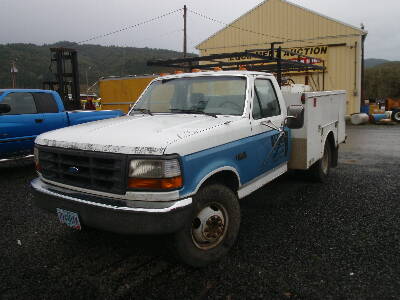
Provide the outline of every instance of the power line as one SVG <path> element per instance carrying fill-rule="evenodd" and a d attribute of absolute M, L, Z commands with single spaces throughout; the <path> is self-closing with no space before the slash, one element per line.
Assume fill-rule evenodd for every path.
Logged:
<path fill-rule="evenodd" d="M 214 18 L 210 17 L 198 12 L 188 9 L 188 11 L 205 19 L 224 25 L 224 26 L 234 28 L 243 31 L 251 33 L 273 38 L 280 39 L 284 39 L 288 41 L 290 40 L 280 37 L 268 34 L 262 33 L 247 29 L 232 25 L 221 21 Z"/>
<path fill-rule="evenodd" d="M 151 38 L 143 39 L 135 42 L 137 43 L 141 43 L 147 41 L 153 41 L 157 39 L 166 37 L 178 32 L 183 32 L 183 30 L 181 27 L 180 29 L 176 29 L 172 31 L 169 31 L 153 37 Z"/>
<path fill-rule="evenodd" d="M 151 22 L 156 21 L 163 18 L 181 11 L 183 9 L 181 8 L 164 14 L 145 21 L 132 25 L 114 31 L 99 35 L 93 37 L 76 43 L 80 44 L 85 43 L 87 43 L 86 42 L 105 37 L 124 31 L 132 29 L 139 26 L 147 24 Z"/>

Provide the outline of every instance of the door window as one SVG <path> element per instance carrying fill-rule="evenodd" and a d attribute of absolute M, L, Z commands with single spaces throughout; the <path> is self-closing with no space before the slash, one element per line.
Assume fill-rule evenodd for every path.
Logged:
<path fill-rule="evenodd" d="M 37 109 L 39 113 L 57 113 L 58 111 L 58 107 L 52 94 L 48 93 L 35 93 L 33 94 L 35 99 Z"/>
<path fill-rule="evenodd" d="M 270 80 L 266 79 L 255 79 L 255 94 L 253 104 L 253 119 L 258 119 L 276 116 L 281 114 L 279 102 L 277 97 L 273 86 Z"/>
<path fill-rule="evenodd" d="M 37 113 L 37 111 L 35 103 L 33 96 L 29 93 L 11 93 L 7 95 L 6 95 L 1 102 L 3 104 L 9 104 L 11 108 L 10 112 L 3 114 L 6 115 L 29 114 L 33 114 Z"/>

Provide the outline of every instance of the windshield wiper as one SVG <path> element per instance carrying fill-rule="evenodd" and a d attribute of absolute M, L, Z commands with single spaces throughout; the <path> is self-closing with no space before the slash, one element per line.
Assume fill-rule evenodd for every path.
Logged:
<path fill-rule="evenodd" d="M 217 118 L 217 114 L 213 113 L 209 113 L 199 110 L 182 109 L 170 109 L 171 112 L 183 113 L 192 114 L 202 114 L 216 118 Z"/>
<path fill-rule="evenodd" d="M 153 115 L 149 109 L 143 108 L 134 108 L 133 111 L 138 111 L 143 113 L 148 114 L 152 116 Z"/>

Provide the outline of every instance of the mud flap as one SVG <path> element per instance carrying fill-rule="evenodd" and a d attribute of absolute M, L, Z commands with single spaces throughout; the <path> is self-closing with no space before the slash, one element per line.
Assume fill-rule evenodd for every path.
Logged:
<path fill-rule="evenodd" d="M 331 167 L 337 167 L 338 163 L 338 159 L 339 145 L 336 147 L 332 147 L 331 162 Z"/>

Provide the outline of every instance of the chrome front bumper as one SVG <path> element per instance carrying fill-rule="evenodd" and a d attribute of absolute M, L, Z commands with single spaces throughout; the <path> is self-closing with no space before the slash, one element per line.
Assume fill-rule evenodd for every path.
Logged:
<path fill-rule="evenodd" d="M 36 178 L 30 183 L 33 190 L 35 204 L 41 208 L 56 214 L 56 209 L 60 208 L 77 213 L 83 226 L 87 226 L 118 233 L 129 234 L 154 234 L 171 233 L 178 230 L 190 219 L 192 212 L 192 198 L 187 198 L 174 201 L 140 201 L 120 199 L 93 195 L 45 183 L 40 178 Z"/>

